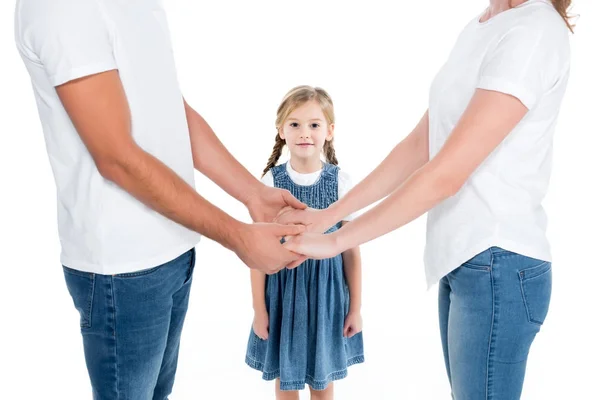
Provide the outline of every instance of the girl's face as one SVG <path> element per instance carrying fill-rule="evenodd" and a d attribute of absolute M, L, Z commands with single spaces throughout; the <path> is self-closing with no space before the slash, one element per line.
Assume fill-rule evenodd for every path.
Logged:
<path fill-rule="evenodd" d="M 321 109 L 320 105 L 315 101 L 310 101 L 295 109 L 284 122 L 279 131 L 280 137 L 285 140 L 287 145 L 290 150 L 292 159 L 296 158 L 305 162 L 310 161 L 316 161 L 320 159 L 320 155 L 323 149 L 325 142 L 333 139 L 334 124 L 329 124 Z"/>

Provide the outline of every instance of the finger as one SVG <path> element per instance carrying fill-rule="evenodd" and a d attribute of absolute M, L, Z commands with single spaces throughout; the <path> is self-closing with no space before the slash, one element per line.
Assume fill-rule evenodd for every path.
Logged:
<path fill-rule="evenodd" d="M 307 208 L 307 205 L 303 203 L 293 196 L 290 192 L 286 190 L 286 191 L 283 192 L 283 197 L 285 202 L 290 206 L 297 209 L 301 209 L 302 210 Z"/>
<path fill-rule="evenodd" d="M 301 225 L 284 225 L 278 224 L 276 230 L 277 237 L 278 236 L 282 237 L 291 236 L 295 236 L 304 232 L 305 232 L 306 228 L 305 226 Z"/>
<path fill-rule="evenodd" d="M 296 209 L 290 206 L 285 206 L 287 207 L 282 208 L 276 216 L 275 219 L 276 220 L 281 217 L 288 214 L 292 212 Z"/>
<path fill-rule="evenodd" d="M 297 267 L 307 260 L 308 257 L 302 256 L 301 258 L 288 264 L 286 267 L 288 269 L 292 269 Z"/>
<path fill-rule="evenodd" d="M 350 328 L 348 331 L 347 338 L 351 338 L 356 334 L 355 330 L 351 327 Z"/>
<path fill-rule="evenodd" d="M 275 218 L 275 222 L 281 224 L 285 225 L 294 224 L 303 224 L 302 214 L 296 209 L 290 208 L 288 211 L 282 212 Z"/>

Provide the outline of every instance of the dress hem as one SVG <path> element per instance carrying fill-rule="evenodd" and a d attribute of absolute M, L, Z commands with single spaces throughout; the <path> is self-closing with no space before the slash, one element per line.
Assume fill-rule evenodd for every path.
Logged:
<path fill-rule="evenodd" d="M 315 380 L 311 375 L 306 375 L 304 381 L 280 381 L 280 390 L 285 391 L 289 391 L 304 390 L 306 383 L 315 391 L 325 390 L 331 382 L 345 378 L 348 375 L 347 368 L 353 365 L 363 363 L 364 361 L 364 355 L 359 355 L 348 359 L 346 368 L 342 370 L 333 372 L 328 375 L 326 379 L 322 380 Z M 264 371 L 264 364 L 259 361 L 255 360 L 248 356 L 246 356 L 245 362 L 250 367 L 263 373 L 263 379 L 269 381 L 280 378 L 280 370 L 269 372 Z"/>

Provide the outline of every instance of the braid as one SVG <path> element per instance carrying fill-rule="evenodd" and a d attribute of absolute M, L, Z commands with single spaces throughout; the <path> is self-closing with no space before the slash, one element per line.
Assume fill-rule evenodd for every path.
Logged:
<path fill-rule="evenodd" d="M 281 156 L 283 149 L 285 145 L 285 140 L 281 139 L 278 132 L 275 139 L 275 144 L 267 165 L 263 172 L 262 177 L 271 169 L 276 166 L 277 163 Z"/>
<path fill-rule="evenodd" d="M 329 163 L 337 166 L 338 165 L 338 161 L 336 156 L 335 151 L 333 144 L 333 139 L 330 141 L 326 141 L 325 145 L 324 146 L 324 150 L 326 161 Z"/>

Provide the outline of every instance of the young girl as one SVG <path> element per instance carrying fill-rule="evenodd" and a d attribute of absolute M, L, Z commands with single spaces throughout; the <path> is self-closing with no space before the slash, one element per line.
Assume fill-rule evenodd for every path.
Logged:
<path fill-rule="evenodd" d="M 285 269 L 274 275 L 267 276 L 259 271 L 251 270 L 253 304 L 255 315 L 246 355 L 246 363 L 251 367 L 263 372 L 263 380 L 277 379 L 276 391 L 278 399 L 299 399 L 298 391 L 309 385 L 312 399 L 333 399 L 333 381 L 347 376 L 347 366 L 364 362 L 361 313 L 361 270 L 360 253 L 358 247 L 326 260 L 308 260 L 295 269 Z M 339 169 L 333 146 L 334 112 L 331 98 L 323 89 L 300 85 L 288 92 L 278 109 L 276 123 L 277 131 L 275 146 L 263 175 L 263 183 L 288 190 L 298 199 L 314 209 L 325 209 L 350 190 L 351 183 L 348 175 Z M 286 144 L 290 152 L 290 162 L 276 165 Z M 339 222 L 326 232 L 331 233 L 340 228 L 343 222 Z M 320 161 L 322 152 L 327 162 Z"/>

